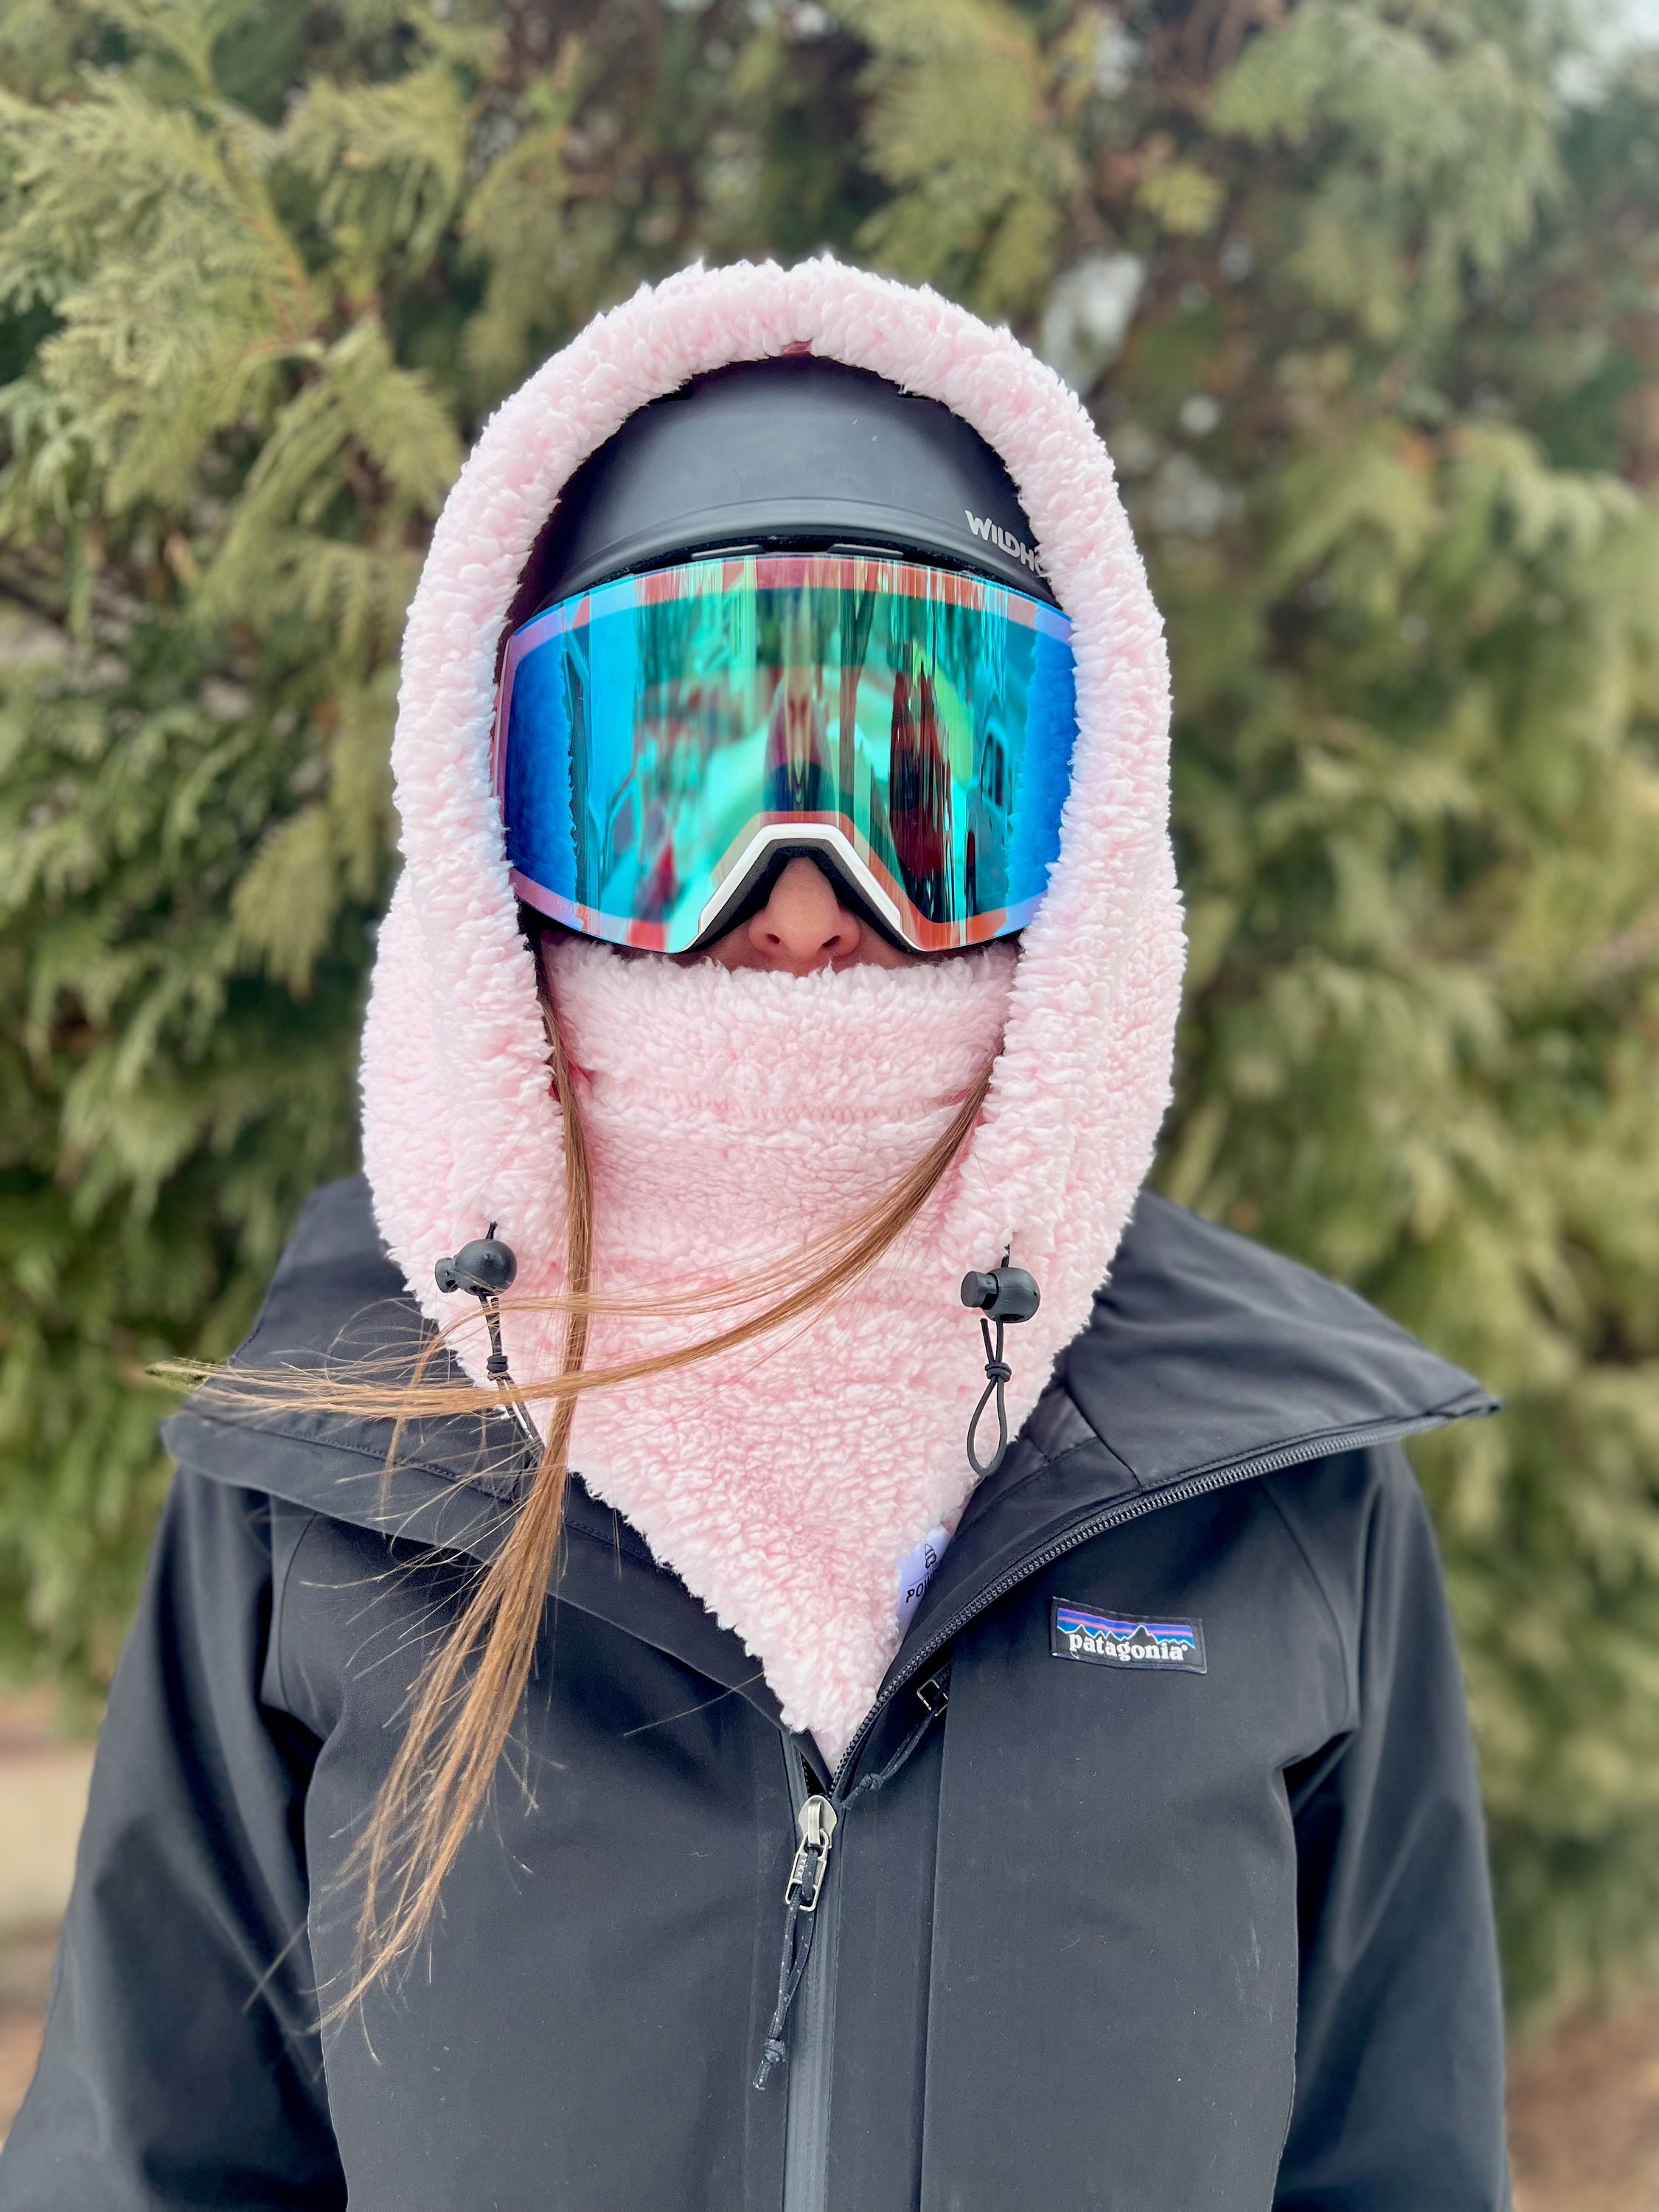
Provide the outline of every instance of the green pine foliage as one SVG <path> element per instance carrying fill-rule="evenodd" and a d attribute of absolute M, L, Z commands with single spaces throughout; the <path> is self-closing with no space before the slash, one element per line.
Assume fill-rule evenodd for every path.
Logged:
<path fill-rule="evenodd" d="M 489 406 L 594 310 L 690 258 L 836 249 L 939 286 L 1025 331 L 1086 395 L 1114 451 L 1172 634 L 1178 704 L 1177 823 L 1194 952 L 1176 1111 L 1158 1172 L 1173 1194 L 1351 1281 L 1502 1390 L 1509 1413 L 1419 1451 L 1448 1553 L 1483 1758 L 1513 1996 L 1530 2012 L 1659 1962 L 1659 67 L 1638 57 L 1588 101 L 1563 99 L 1568 33 L 1539 0 L 1192 0 L 1111 9 L 1091 0 L 17 0 L 0 18 L 0 1626 L 9 1662 L 94 1686 L 107 1672 L 161 1486 L 148 1362 L 233 1343 L 304 1191 L 354 1161 L 354 1033 L 392 859 L 385 764 L 400 623 L 432 515 Z"/>

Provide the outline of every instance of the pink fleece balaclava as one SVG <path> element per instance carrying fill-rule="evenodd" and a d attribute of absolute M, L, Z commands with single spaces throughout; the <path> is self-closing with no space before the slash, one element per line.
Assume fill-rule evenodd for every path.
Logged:
<path fill-rule="evenodd" d="M 1029 1413 L 1059 1353 L 1084 1325 L 1147 1167 L 1169 1090 L 1182 951 L 1167 825 L 1168 681 L 1160 628 L 1101 445 L 1076 398 L 1014 339 L 936 296 L 821 261 L 685 272 L 599 319 L 531 379 L 489 424 L 444 509 L 410 617 L 394 761 L 406 866 L 382 931 L 363 1053 L 365 1161 L 386 1242 L 431 1320 L 457 1318 L 433 1282 L 433 1262 L 497 1221 L 531 1295 L 562 1286 L 562 1124 L 550 1091 L 535 960 L 520 930 L 488 765 L 496 650 L 521 570 L 567 477 L 635 409 L 708 369 L 805 346 L 953 407 L 1003 456 L 1074 635 L 1079 727 L 1058 863 L 1017 956 L 1008 945 L 919 968 L 795 978 L 673 964 L 573 940 L 552 957 L 551 989 L 593 1152 L 599 1285 L 635 1294 L 726 1279 L 841 1225 L 915 1164 L 989 1061 L 994 1072 L 981 1121 L 921 1219 L 867 1282 L 805 1328 L 678 1375 L 580 1401 L 572 1464 L 751 1650 L 790 1721 L 836 1757 L 872 1700 L 899 1642 L 898 1568 L 910 1548 L 952 1528 L 973 1483 L 963 1438 L 983 1379 L 977 1330 L 957 1297 L 961 1274 L 1010 1256 L 1042 1284 L 1042 1311 L 1010 1336 L 1012 1423 Z M 684 1318 L 598 1320 L 589 1352 L 596 1364 L 707 1331 Z M 548 1358 L 545 1321 L 507 1313 L 507 1348 L 521 1380 Z"/>
<path fill-rule="evenodd" d="M 972 1481 L 963 1437 L 984 1377 L 979 1331 L 960 1303 L 951 1179 L 877 1268 L 824 1314 L 711 1362 L 581 1399 L 572 1431 L 572 1462 L 757 1654 L 787 1715 L 838 1759 L 899 1644 L 899 1563 L 929 1532 L 952 1530 Z M 729 1280 L 811 1245 L 880 1203 L 945 1131 L 1000 1049 L 1016 954 L 1008 944 L 917 967 L 792 975 L 641 958 L 573 938 L 551 954 L 553 994 L 589 1151 L 596 1218 L 596 1291 L 659 1298 Z M 595 1368 L 680 1346 L 714 1324 L 668 1310 L 659 1318 L 595 1316 L 588 1351 Z"/>

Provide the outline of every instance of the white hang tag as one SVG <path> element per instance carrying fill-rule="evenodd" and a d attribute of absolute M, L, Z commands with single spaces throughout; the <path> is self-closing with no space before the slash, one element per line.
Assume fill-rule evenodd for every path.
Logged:
<path fill-rule="evenodd" d="M 950 1539 L 944 1527 L 936 1527 L 899 1561 L 896 1571 L 896 1618 L 900 1635 L 902 1638 L 927 1590 Z"/>

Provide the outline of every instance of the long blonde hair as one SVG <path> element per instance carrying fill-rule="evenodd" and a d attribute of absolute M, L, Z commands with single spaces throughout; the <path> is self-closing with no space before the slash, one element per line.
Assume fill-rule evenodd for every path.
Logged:
<path fill-rule="evenodd" d="M 729 1352 L 798 1321 L 804 1322 L 865 1277 L 915 1220 L 951 1166 L 978 1117 L 991 1079 L 988 1068 L 961 1103 L 945 1131 L 878 1204 L 827 1237 L 744 1278 L 647 1304 L 592 1294 L 593 1201 L 586 1146 L 562 1036 L 546 988 L 542 997 L 552 1085 L 565 1129 L 566 1292 L 503 1303 L 564 1320 L 558 1364 L 550 1373 L 516 1380 L 505 1392 L 435 1374 L 464 1320 L 424 1343 L 410 1375 L 173 1367 L 168 1373 L 211 1379 L 216 1395 L 247 1407 L 295 1404 L 392 1420 L 391 1469 L 404 1425 L 416 1417 L 486 1413 L 503 1404 L 549 1406 L 538 1467 L 513 1509 L 507 1539 L 474 1576 L 453 1630 L 420 1673 L 410 1695 L 407 1728 L 348 1864 L 362 1883 L 349 1984 L 330 2002 L 325 2020 L 338 2019 L 422 1942 L 430 1927 L 445 1879 L 488 1797 L 530 1680 L 556 1561 L 569 1472 L 568 1446 L 575 1406 L 581 1393 L 677 1370 Z M 673 1350 L 597 1370 L 584 1365 L 590 1317 L 596 1312 L 742 1316 Z"/>

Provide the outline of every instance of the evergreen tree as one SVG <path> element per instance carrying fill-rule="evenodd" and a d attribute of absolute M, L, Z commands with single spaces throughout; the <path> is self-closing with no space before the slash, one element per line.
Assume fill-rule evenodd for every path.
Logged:
<path fill-rule="evenodd" d="M 1659 823 L 1658 70 L 1638 61 L 1589 105 L 1561 98 L 1567 33 L 1532 0 L 1172 0 L 1112 10 L 1091 0 L 15 0 L 0 21 L 0 1598 L 11 1660 L 94 1684 L 107 1671 L 162 1485 L 149 1361 L 234 1343 L 304 1191 L 353 1164 L 355 1029 L 392 861 L 385 763 L 400 622 L 433 513 L 489 405 L 598 307 L 689 258 L 835 246 L 1013 320 L 1086 395 L 1112 447 L 1170 626 L 1178 699 L 1177 823 L 1194 948 L 1178 1104 L 1158 1174 L 1171 1194 L 1351 1281 L 1505 1393 L 1510 1412 L 1419 1452 L 1447 1549 L 1481 1743 L 1513 1994 L 1534 2008 L 1659 1958 Z"/>

